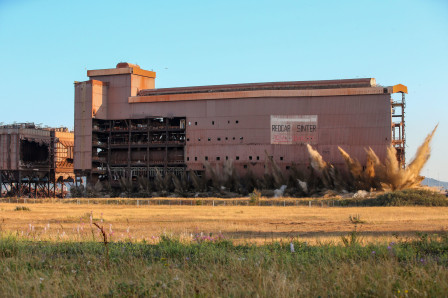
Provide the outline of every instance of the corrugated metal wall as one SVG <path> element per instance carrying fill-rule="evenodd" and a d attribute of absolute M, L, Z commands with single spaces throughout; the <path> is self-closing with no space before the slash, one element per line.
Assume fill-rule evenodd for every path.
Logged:
<path fill-rule="evenodd" d="M 129 118 L 140 118 L 144 116 L 187 116 L 187 137 L 186 156 L 189 169 L 201 170 L 206 157 L 210 163 L 223 162 L 227 157 L 241 168 L 252 169 L 259 173 L 263 171 L 266 152 L 284 169 L 292 163 L 307 165 L 309 158 L 305 145 L 270 145 L 270 115 L 318 115 L 318 143 L 316 147 L 326 160 L 337 165 L 342 165 L 344 162 L 339 153 L 337 146 L 341 147 L 364 164 L 365 160 L 365 148 L 372 147 L 382 160 L 385 156 L 386 147 L 391 143 L 391 117 L 390 94 L 282 98 L 253 98 L 209 100 L 132 104 L 133 112 Z M 256 160 L 257 155 L 261 160 Z"/>

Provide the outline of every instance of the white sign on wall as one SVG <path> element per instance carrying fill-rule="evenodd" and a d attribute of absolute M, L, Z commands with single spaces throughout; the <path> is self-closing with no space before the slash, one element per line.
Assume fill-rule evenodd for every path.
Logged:
<path fill-rule="evenodd" d="M 271 115 L 270 127 L 271 131 L 271 144 L 317 144 L 318 136 L 318 119 L 317 115 Z"/>

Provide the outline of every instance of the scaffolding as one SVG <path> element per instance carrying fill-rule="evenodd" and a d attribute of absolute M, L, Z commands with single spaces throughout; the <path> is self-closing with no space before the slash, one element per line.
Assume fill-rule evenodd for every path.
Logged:
<path fill-rule="evenodd" d="M 405 106 L 406 108 L 405 93 L 400 91 L 401 95 L 401 100 L 396 100 L 398 101 L 391 100 L 392 114 L 392 144 L 396 151 L 397 155 L 397 159 L 400 166 L 404 168 L 406 164 L 405 157 L 405 147 L 406 143 L 405 126 Z"/>

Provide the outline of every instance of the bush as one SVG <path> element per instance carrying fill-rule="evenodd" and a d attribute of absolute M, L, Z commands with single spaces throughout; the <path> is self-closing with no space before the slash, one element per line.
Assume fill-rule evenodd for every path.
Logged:
<path fill-rule="evenodd" d="M 261 196 L 261 192 L 256 189 L 254 189 L 254 191 L 250 194 L 249 195 L 249 201 L 250 205 L 259 205 L 259 203 Z"/>
<path fill-rule="evenodd" d="M 372 199 L 368 199 L 358 200 L 355 205 L 368 206 L 448 206 L 448 198 L 442 194 L 437 192 L 427 190 L 419 189 L 409 189 L 405 190 L 402 190 L 385 193 L 376 197 Z M 351 205 L 349 201 L 347 205 Z"/>
<path fill-rule="evenodd" d="M 377 201 L 378 206 L 448 206 L 448 200 L 445 196 L 440 193 L 432 191 L 426 190 L 415 190 L 407 189 L 409 190 L 404 190 L 387 193 L 380 195 L 373 200 Z"/>

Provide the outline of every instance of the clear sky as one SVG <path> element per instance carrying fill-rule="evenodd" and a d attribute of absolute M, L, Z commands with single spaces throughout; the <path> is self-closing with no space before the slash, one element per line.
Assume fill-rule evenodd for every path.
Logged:
<path fill-rule="evenodd" d="M 422 174 L 433 178 L 448 181 L 448 30 L 448 0 L 362 1 L 298 1 L 232 1 L 81 1 L 0 0 L 0 55 L 1 59 L 0 84 L 0 122 L 33 122 L 51 126 L 66 126 L 73 129 L 74 81 L 87 80 L 86 69 L 113 68 L 118 62 L 126 61 L 157 72 L 156 87 L 174 87 L 216 84 L 374 77 L 380 85 L 388 86 L 400 83 L 408 86 L 406 117 L 407 145 L 407 160 L 411 158 L 419 145 L 436 124 L 441 123 L 432 144 L 432 157 Z"/>

